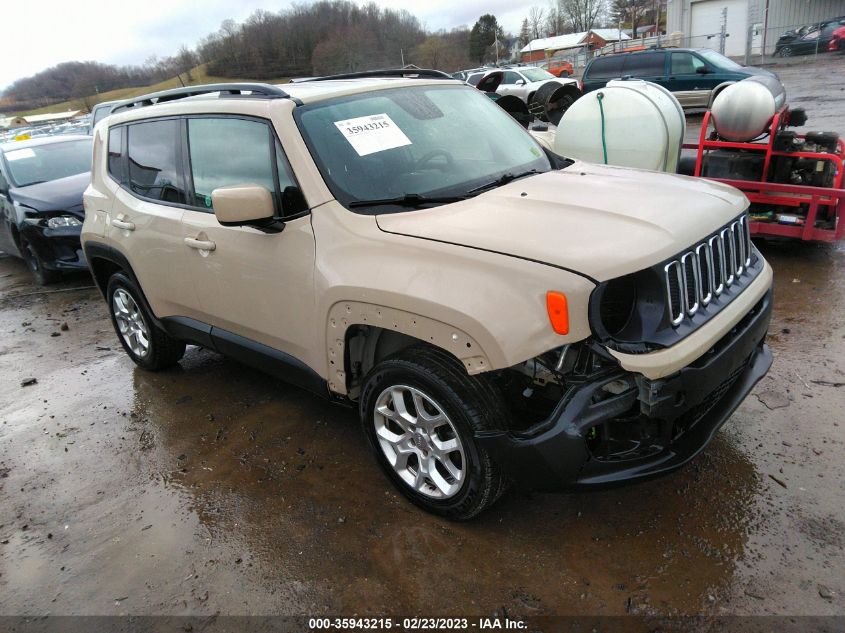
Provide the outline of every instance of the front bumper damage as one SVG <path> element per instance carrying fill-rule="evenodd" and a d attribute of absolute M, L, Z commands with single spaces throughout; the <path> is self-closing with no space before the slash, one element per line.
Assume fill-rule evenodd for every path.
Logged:
<path fill-rule="evenodd" d="M 26 237 L 35 250 L 44 267 L 51 270 L 87 270 L 87 262 L 80 243 L 81 226 L 73 226 L 54 228 L 50 228 L 40 223 L 25 223 L 20 227 L 21 235 Z"/>
<path fill-rule="evenodd" d="M 757 303 L 751 311 L 698 360 L 669 377 L 653 380 L 619 369 L 568 391 L 547 419 L 523 432 L 499 431 L 478 432 L 476 439 L 517 483 L 536 490 L 557 490 L 600 487 L 628 481 L 645 479 L 676 470 L 694 458 L 709 442 L 771 366 L 773 358 L 765 340 L 772 310 L 772 293 L 770 289 Z M 608 394 L 606 387 L 612 383 L 627 385 L 617 393 Z"/>

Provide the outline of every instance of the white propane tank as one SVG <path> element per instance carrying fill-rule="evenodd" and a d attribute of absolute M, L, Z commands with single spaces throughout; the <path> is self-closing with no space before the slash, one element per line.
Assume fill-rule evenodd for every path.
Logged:
<path fill-rule="evenodd" d="M 767 128 L 776 110 L 776 98 L 770 87 L 753 77 L 725 87 L 716 97 L 711 107 L 711 114 L 717 134 L 724 140 L 738 142 L 749 141 L 761 135 Z"/>
<path fill-rule="evenodd" d="M 612 80 L 606 87 L 583 95 L 565 112 L 559 124 L 554 143 L 555 152 L 564 156 L 592 162 L 676 173 L 685 131 L 685 119 L 682 107 L 672 93 L 657 84 L 640 80 Z"/>

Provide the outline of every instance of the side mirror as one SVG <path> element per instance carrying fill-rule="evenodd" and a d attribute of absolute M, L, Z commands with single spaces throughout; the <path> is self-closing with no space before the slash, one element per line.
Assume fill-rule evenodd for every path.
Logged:
<path fill-rule="evenodd" d="M 697 67 L 695 72 L 698 74 L 703 74 L 701 75 L 707 74 L 711 71 L 705 66 L 700 66 L 702 67 Z"/>
<path fill-rule="evenodd" d="M 3 196 L 8 196 L 9 192 L 9 184 L 4 175 L 0 172 L 0 194 L 5 195 Z"/>
<path fill-rule="evenodd" d="M 212 191 L 212 207 L 216 217 L 220 224 L 226 226 L 234 226 L 253 225 L 261 228 L 273 224 L 274 207 L 271 193 L 263 186 L 252 184 L 245 184 L 219 188 Z"/>
<path fill-rule="evenodd" d="M 517 85 L 522 86 L 526 84 L 526 81 L 523 79 L 519 79 L 514 83 Z"/>

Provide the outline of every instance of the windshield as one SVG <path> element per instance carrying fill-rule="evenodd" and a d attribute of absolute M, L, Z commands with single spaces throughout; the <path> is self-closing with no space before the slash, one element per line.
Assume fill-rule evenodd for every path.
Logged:
<path fill-rule="evenodd" d="M 715 51 L 704 49 L 706 50 L 698 50 L 699 54 L 705 58 L 705 59 L 719 68 L 726 69 L 739 69 L 743 67 L 741 65 Z"/>
<path fill-rule="evenodd" d="M 527 80 L 532 82 L 539 81 L 543 81 L 549 79 L 557 79 L 554 75 L 545 70 L 538 68 L 524 68 L 519 71 L 525 76 Z"/>
<path fill-rule="evenodd" d="M 425 85 L 375 91 L 295 108 L 296 119 L 308 147 L 334 196 L 343 204 L 401 197 L 409 194 L 430 197 L 471 195 L 472 190 L 508 174 L 517 175 L 533 170 L 548 171 L 551 167 L 549 160 L 535 140 L 500 107 L 478 90 L 460 86 Z"/>
<path fill-rule="evenodd" d="M 92 139 L 80 139 L 82 140 L 66 141 L 5 151 L 5 158 L 8 165 L 12 183 L 18 188 L 38 183 L 50 181 L 83 173 L 90 171 L 92 159 Z"/>

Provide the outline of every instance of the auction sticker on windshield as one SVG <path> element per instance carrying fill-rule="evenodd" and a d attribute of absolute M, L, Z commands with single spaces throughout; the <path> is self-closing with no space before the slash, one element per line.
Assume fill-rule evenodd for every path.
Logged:
<path fill-rule="evenodd" d="M 363 156 L 411 144 L 410 140 L 386 113 L 367 116 L 334 122 L 336 126 L 360 156 Z"/>

